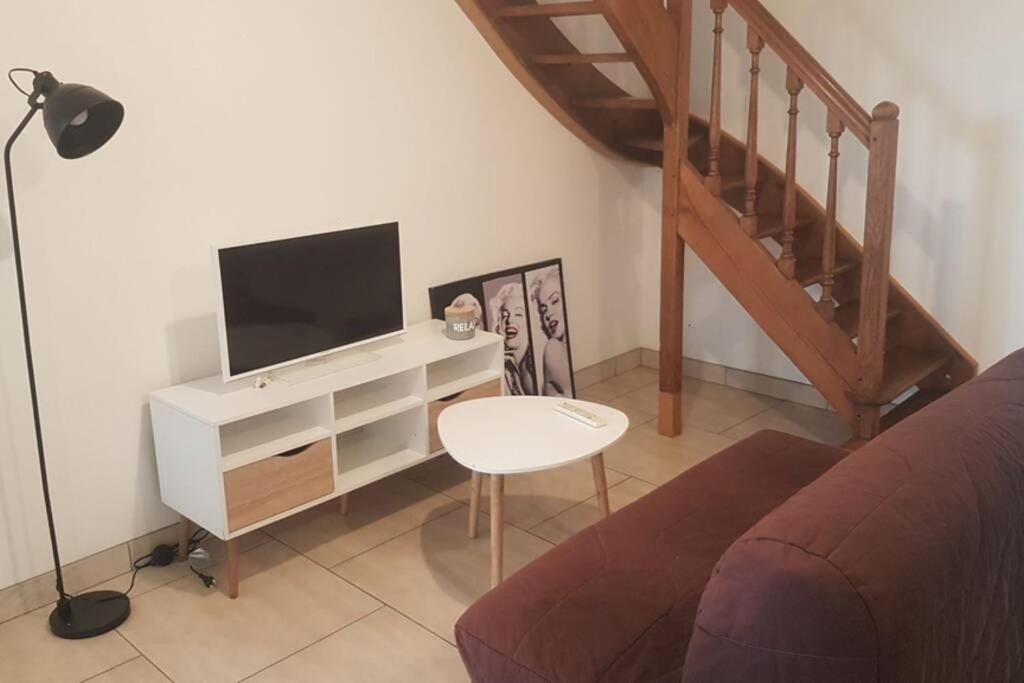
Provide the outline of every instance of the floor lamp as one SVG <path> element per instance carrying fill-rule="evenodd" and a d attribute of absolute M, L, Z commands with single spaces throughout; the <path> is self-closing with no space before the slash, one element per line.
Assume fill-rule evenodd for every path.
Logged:
<path fill-rule="evenodd" d="M 72 596 L 65 591 L 50 497 L 31 346 L 12 177 L 11 152 L 14 143 L 38 111 L 42 110 L 44 126 L 60 157 L 71 159 L 83 157 L 105 144 L 119 128 L 124 116 L 123 106 L 103 93 L 85 85 L 60 83 L 51 73 L 19 68 L 11 70 L 8 75 L 12 84 L 28 98 L 29 110 L 6 144 L 4 158 L 10 218 L 31 401 L 42 486 L 56 576 L 57 604 L 49 619 L 51 631 L 60 638 L 77 639 L 94 637 L 112 630 L 124 622 L 130 614 L 130 603 L 126 594 L 114 591 L 99 591 Z M 33 77 L 31 94 L 22 89 L 14 79 L 15 73 L 31 73 Z"/>

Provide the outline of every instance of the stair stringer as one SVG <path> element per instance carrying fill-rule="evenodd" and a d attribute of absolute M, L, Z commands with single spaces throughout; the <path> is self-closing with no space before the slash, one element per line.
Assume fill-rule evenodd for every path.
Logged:
<path fill-rule="evenodd" d="M 767 250 L 744 232 L 733 212 L 703 185 L 703 176 L 688 162 L 679 170 L 680 192 L 685 201 L 677 219 L 679 233 L 685 242 L 773 341 L 824 396 L 829 403 L 846 422 L 855 428 L 858 423 L 858 409 L 850 398 L 859 369 L 855 346 L 838 328 L 823 319 L 802 287 L 781 274 Z"/>

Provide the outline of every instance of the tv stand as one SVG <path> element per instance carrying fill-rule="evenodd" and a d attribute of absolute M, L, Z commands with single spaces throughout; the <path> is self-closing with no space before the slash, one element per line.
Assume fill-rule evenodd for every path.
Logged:
<path fill-rule="evenodd" d="M 299 365 L 273 372 L 272 377 L 278 380 L 294 385 L 299 384 L 328 375 L 378 361 L 382 358 L 379 354 L 364 350 L 353 350 L 338 353 L 308 361 Z"/>
<path fill-rule="evenodd" d="M 444 336 L 442 321 L 432 321 L 411 327 L 404 336 L 369 346 L 375 358 L 324 373 L 324 365 L 314 366 L 318 373 L 301 382 L 272 382 L 258 391 L 244 382 L 226 386 L 217 376 L 152 392 L 150 405 L 162 501 L 182 516 L 184 529 L 189 520 L 228 543 L 228 595 L 238 597 L 238 537 L 328 500 L 342 498 L 352 491 L 435 457 L 442 452 L 434 437 L 436 416 L 443 407 L 470 397 L 500 394 L 503 360 L 502 337 L 480 331 L 472 341 L 451 341 Z"/>

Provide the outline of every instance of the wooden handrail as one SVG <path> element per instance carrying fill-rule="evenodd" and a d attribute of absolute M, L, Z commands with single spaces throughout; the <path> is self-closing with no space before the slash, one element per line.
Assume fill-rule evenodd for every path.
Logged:
<path fill-rule="evenodd" d="M 800 79 L 825 105 L 829 112 L 837 116 L 850 132 L 866 146 L 870 145 L 871 118 L 868 113 L 780 23 L 758 0 L 728 0 L 728 2 L 765 42 Z"/>

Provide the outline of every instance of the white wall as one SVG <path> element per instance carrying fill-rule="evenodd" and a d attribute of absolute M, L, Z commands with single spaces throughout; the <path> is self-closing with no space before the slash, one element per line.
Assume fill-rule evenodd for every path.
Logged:
<path fill-rule="evenodd" d="M 60 78 L 92 84 L 120 99 L 128 110 L 124 126 L 108 147 L 76 163 L 58 159 L 37 120 L 18 143 L 15 160 L 34 345 L 57 519 L 65 561 L 74 560 L 175 521 L 159 501 L 145 396 L 155 388 L 213 373 L 218 370 L 209 246 L 398 219 L 404 228 L 410 322 L 428 318 L 426 287 L 450 279 L 554 256 L 564 256 L 576 363 L 582 367 L 639 345 L 637 296 L 645 276 L 638 225 L 657 215 L 657 196 L 642 193 L 644 171 L 599 157 L 567 132 L 514 80 L 451 0 L 330 0 L 181 2 L 171 5 L 115 0 L 32 2 L 5 1 L 0 33 L 0 65 L 49 68 Z M 35 458 L 6 212 L 0 237 L 0 587 L 42 573 L 49 561 Z M 8 87 L 0 98 L 0 130 L 11 130 L 25 111 L 23 97 Z"/>
<path fill-rule="evenodd" d="M 900 104 L 902 120 L 892 270 L 904 286 L 986 367 L 1024 343 L 1024 310 L 1014 275 L 1024 269 L 1024 202 L 1020 188 L 1024 174 L 1024 141 L 1018 115 L 1024 108 L 1024 87 L 1017 48 L 1024 7 L 1018 3 L 929 0 L 818 2 L 811 0 L 761 0 L 867 110 L 887 99 Z M 694 257 L 688 253 L 685 355 L 796 380 L 802 377 Z M 742 138 L 746 131 L 749 56 L 745 46 L 746 25 L 730 10 L 726 15 L 723 122 L 727 131 Z M 780 166 L 784 164 L 787 104 L 782 63 L 768 50 L 762 58 L 761 151 Z M 801 98 L 801 130 L 798 181 L 824 201 L 827 176 L 825 111 L 807 90 Z M 847 133 L 842 143 L 840 219 L 856 235 L 862 234 L 867 159 L 862 146 Z M 709 106 L 712 14 L 706 2 L 694 2 L 698 35 L 694 48 L 693 109 L 706 117 Z M 643 343 L 657 347 L 657 227 L 651 224 L 644 232 L 645 273 Z M 651 193 L 658 193 L 656 173 L 645 179 Z"/>
<path fill-rule="evenodd" d="M 37 121 L 19 143 L 15 157 L 35 347 L 62 548 L 68 562 L 174 521 L 159 501 L 144 399 L 151 389 L 217 371 L 209 245 L 396 219 L 404 222 L 410 321 L 427 318 L 426 289 L 431 283 L 550 256 L 565 256 L 577 366 L 583 366 L 637 346 L 657 347 L 660 172 L 607 161 L 587 149 L 550 117 L 506 71 L 451 0 L 303 0 L 286 3 L 188 0 L 171 8 L 124 0 L 6 4 L 0 32 L 0 65 L 46 67 L 64 79 L 94 84 L 124 101 L 127 122 L 109 147 L 77 163 L 57 159 Z M 985 366 L 1024 342 L 1024 304 L 1015 295 L 1013 274 L 1024 265 L 1023 204 L 1017 187 L 1024 176 L 1024 142 L 1014 115 L 1024 107 L 1024 81 L 1016 76 L 1015 31 L 1024 13 L 1016 4 L 913 0 L 842 3 L 766 0 L 766 4 L 865 107 L 888 98 L 902 105 L 903 123 L 893 271 Z M 9 238 L 0 235 L 0 587 L 41 572 L 49 561 L 31 429 Z M 699 262 L 688 253 L 686 354 L 730 366 L 798 379 L 800 375 Z M 730 133 L 745 133 L 747 61 L 742 23 L 730 13 L 726 35 L 724 122 Z M 784 158 L 785 106 L 782 65 L 771 54 L 765 56 L 761 150 L 778 163 Z M 805 95 L 799 180 L 823 198 L 826 167 L 823 111 Z M 865 156 L 851 138 L 844 142 L 841 218 L 855 233 L 862 224 Z M 698 1 L 693 109 L 708 110 L 711 13 Z M 615 43 L 598 23 L 563 24 L 574 41 L 596 51 Z M 0 130 L 11 130 L 24 111 L 21 96 L 11 89 L 0 100 Z M 643 92 L 634 74 L 610 70 L 630 90 Z"/>

